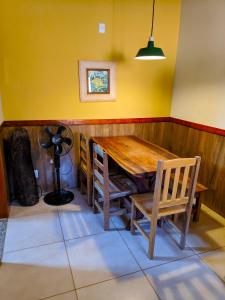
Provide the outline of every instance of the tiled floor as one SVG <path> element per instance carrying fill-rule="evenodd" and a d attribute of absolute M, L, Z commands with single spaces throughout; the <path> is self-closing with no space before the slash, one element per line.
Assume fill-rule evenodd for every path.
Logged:
<path fill-rule="evenodd" d="M 6 231 L 7 225 L 7 219 L 0 219 L 0 263 L 2 259 L 2 257 L 4 244 Z"/>
<path fill-rule="evenodd" d="M 100 214 L 93 214 L 78 191 L 76 191 L 76 198 L 71 204 L 60 207 L 51 207 L 41 201 L 38 205 L 26 208 L 13 205 L 11 209 L 8 225 L 3 256 L 3 262 L 0 268 L 0 300 L 38 300 L 42 299 L 63 300 L 144 300 L 169 299 L 182 300 L 225 299 L 225 220 L 203 206 L 200 223 L 191 224 L 187 248 L 182 252 L 177 245 L 179 237 L 176 231 L 168 225 L 162 229 L 158 228 L 155 250 L 155 260 L 149 260 L 146 255 L 147 243 L 139 233 L 134 236 L 124 229 L 123 219 L 113 218 L 110 232 L 104 232 L 102 226 L 102 218 Z"/>

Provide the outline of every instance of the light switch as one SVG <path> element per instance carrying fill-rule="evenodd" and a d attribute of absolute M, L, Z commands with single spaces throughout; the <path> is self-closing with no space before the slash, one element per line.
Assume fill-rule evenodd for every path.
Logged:
<path fill-rule="evenodd" d="M 37 178 L 38 180 L 39 176 L 39 170 L 36 169 L 34 170 L 35 178 Z"/>
<path fill-rule="evenodd" d="M 99 33 L 105 33 L 105 23 L 99 23 Z"/>

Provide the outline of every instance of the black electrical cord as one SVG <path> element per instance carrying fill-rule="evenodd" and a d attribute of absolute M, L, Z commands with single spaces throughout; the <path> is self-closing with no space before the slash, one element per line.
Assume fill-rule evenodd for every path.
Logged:
<path fill-rule="evenodd" d="M 154 22 L 155 10 L 155 0 L 153 0 L 152 13 L 152 18 L 151 33 L 151 37 L 153 37 Z"/>
<path fill-rule="evenodd" d="M 38 193 L 39 199 L 42 197 L 43 193 L 42 189 L 40 185 L 37 185 L 38 190 L 39 189 Z"/>
<path fill-rule="evenodd" d="M 68 171 L 66 172 L 62 172 L 61 170 L 60 174 L 62 175 L 66 175 L 68 174 L 72 171 L 73 165 L 73 164 L 71 156 L 69 152 L 67 152 L 68 153 L 64 156 L 68 156 L 70 160 L 70 167 Z M 66 150 L 63 144 L 62 145 L 62 146 L 65 152 L 67 151 Z"/>
<path fill-rule="evenodd" d="M 66 156 L 68 156 L 70 161 L 70 165 L 69 169 L 65 172 L 62 172 L 62 170 L 60 170 L 60 174 L 66 176 L 64 175 L 69 175 L 67 174 L 71 173 L 73 165 L 72 159 L 70 154 L 68 152 Z"/>

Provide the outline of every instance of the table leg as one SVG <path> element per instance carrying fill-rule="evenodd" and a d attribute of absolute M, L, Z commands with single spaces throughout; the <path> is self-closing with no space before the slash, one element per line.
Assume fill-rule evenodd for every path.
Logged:
<path fill-rule="evenodd" d="M 201 209 L 202 199 L 200 196 L 200 193 L 196 193 L 195 198 L 196 198 L 196 202 L 194 210 L 193 219 L 194 222 L 198 222 L 199 221 Z"/>
<path fill-rule="evenodd" d="M 137 208 L 136 210 L 136 220 L 139 220 L 143 219 L 143 215 Z M 129 220 L 125 228 L 127 231 L 130 231 L 131 225 L 131 221 Z"/>

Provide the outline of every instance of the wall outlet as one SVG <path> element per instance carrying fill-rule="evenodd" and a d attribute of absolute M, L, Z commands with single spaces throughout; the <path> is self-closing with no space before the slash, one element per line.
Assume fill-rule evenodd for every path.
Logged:
<path fill-rule="evenodd" d="M 39 170 L 35 169 L 37 170 L 34 170 L 35 177 L 38 179 L 39 177 Z"/>
<path fill-rule="evenodd" d="M 105 23 L 99 23 L 99 33 L 105 33 Z"/>

